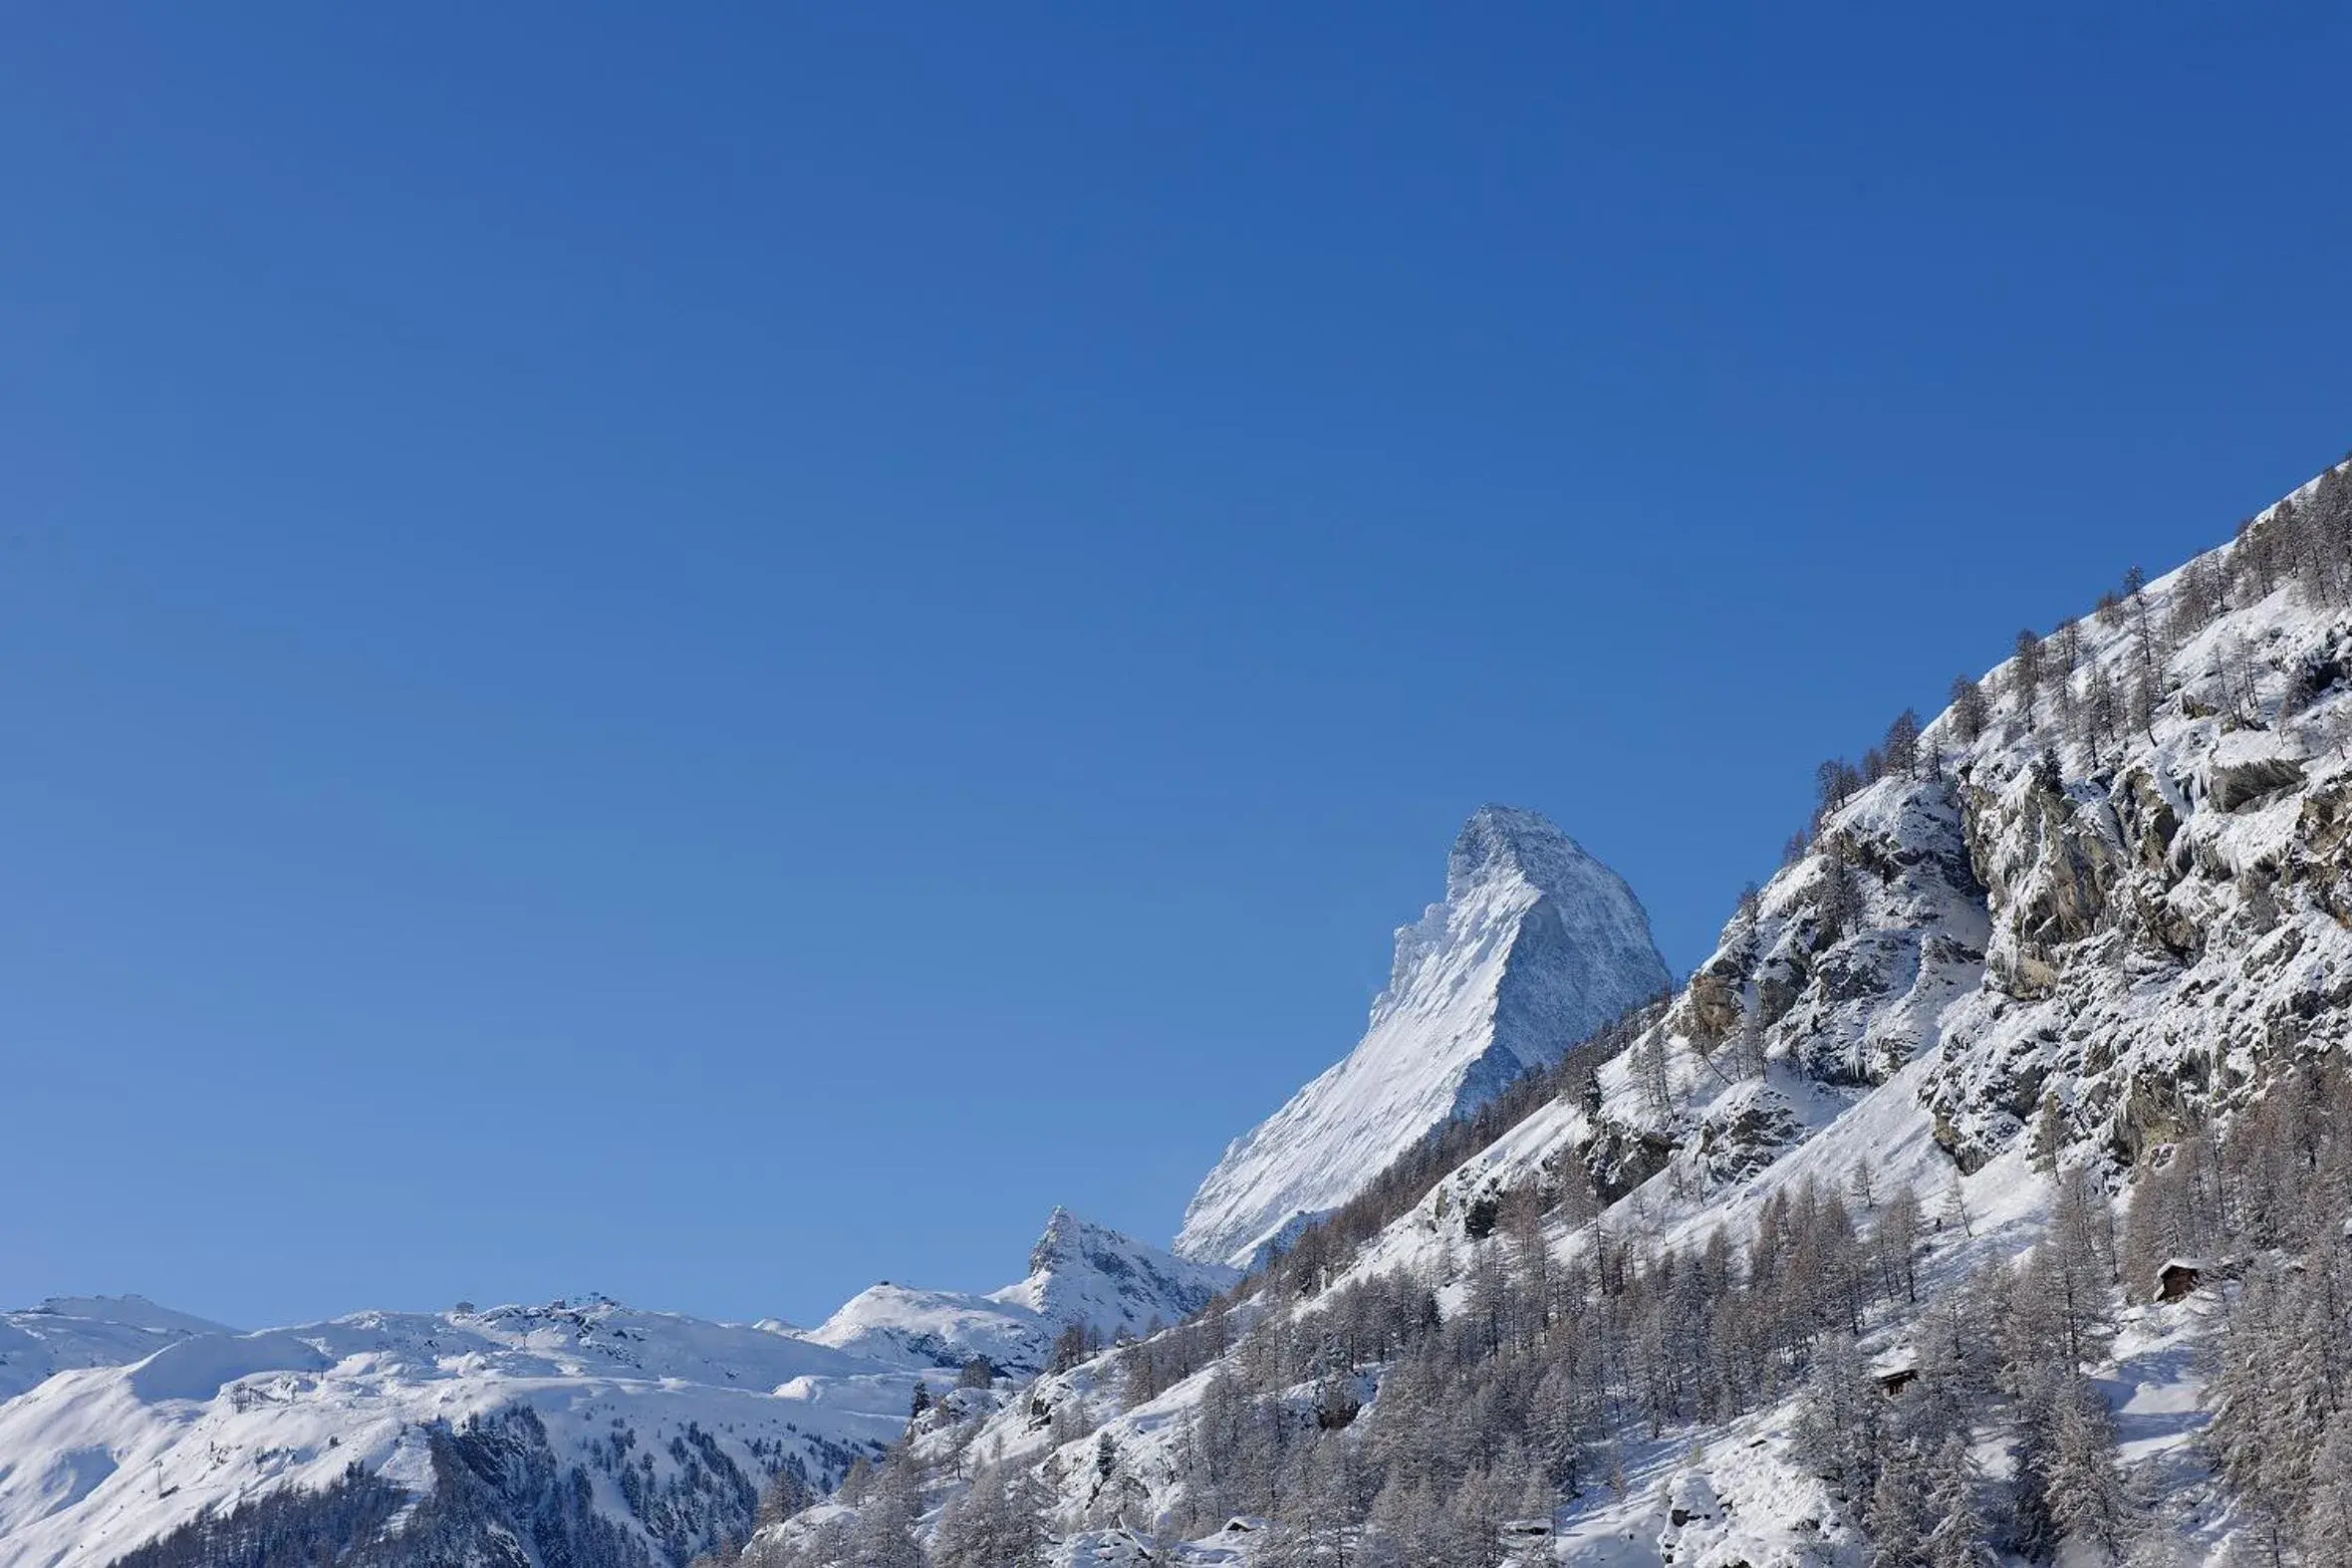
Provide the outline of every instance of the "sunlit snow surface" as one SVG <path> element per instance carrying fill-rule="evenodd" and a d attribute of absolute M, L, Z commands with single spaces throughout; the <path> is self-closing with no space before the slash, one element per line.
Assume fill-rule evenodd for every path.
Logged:
<path fill-rule="evenodd" d="M 191 1335 L 229 1333 L 225 1326 L 163 1308 L 137 1295 L 115 1297 L 52 1298 L 33 1309 L 0 1313 L 0 1401 L 8 1400 L 64 1370 L 121 1365 L 140 1360 L 178 1339 Z"/>

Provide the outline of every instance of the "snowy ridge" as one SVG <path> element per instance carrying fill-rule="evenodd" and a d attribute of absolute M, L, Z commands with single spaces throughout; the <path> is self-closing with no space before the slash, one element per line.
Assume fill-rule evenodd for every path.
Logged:
<path fill-rule="evenodd" d="M 123 1365 L 141 1360 L 171 1342 L 194 1335 L 232 1332 L 221 1325 L 157 1306 L 139 1295 L 116 1297 L 53 1297 L 34 1308 L 0 1314 L 0 1401 L 8 1400 L 63 1370 Z"/>
<path fill-rule="evenodd" d="M 1391 981 L 1373 1007 L 1366 1034 L 1350 1054 L 1306 1086 L 1268 1120 L 1232 1144 L 1189 1201 L 1176 1246 L 1178 1254 L 1243 1266 L 1300 1222 L 1340 1205 L 1430 1129 L 1482 1104 L 1524 1071 L 1556 1061 L 1569 1046 L 1670 982 L 1641 906 L 1624 882 L 1541 816 L 1490 804 L 1469 818 L 1448 854 L 1446 898 L 1397 933 Z"/>

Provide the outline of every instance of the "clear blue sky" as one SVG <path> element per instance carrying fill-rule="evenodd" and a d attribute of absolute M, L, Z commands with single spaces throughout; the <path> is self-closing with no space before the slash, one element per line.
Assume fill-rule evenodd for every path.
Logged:
<path fill-rule="evenodd" d="M 0 33 L 0 1302 L 128 1289 L 240 1322 L 594 1290 L 709 1314 L 813 1317 L 876 1276 L 979 1287 L 1007 1281 L 1053 1202 L 1162 1240 L 1219 1148 L 1350 1043 L 1461 817 L 1488 798 L 1546 810 L 1632 881 L 1681 970 L 1803 815 L 1812 767 L 2090 600 L 2135 560 L 2162 570 L 2352 444 L 2344 9 L 2259 8 L 1177 7 L 16 7 Z"/>

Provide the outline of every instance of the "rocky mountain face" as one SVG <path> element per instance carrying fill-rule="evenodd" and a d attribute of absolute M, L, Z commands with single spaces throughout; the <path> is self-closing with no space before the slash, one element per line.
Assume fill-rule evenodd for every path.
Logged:
<path fill-rule="evenodd" d="M 1397 933 L 1391 981 L 1374 1005 L 1366 1034 L 1351 1052 L 1227 1150 L 1188 1203 L 1176 1247 L 1180 1255 L 1243 1266 L 1304 1221 L 1335 1208 L 1432 1128 L 1477 1108 L 1522 1074 L 1557 1061 L 1568 1046 L 1670 982 L 1641 906 L 1623 881 L 1535 813 L 1489 804 L 1469 818 L 1448 854 L 1445 898 Z"/>

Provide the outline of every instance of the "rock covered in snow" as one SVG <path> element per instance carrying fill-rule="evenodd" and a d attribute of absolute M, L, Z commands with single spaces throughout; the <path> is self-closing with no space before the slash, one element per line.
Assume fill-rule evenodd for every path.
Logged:
<path fill-rule="evenodd" d="M 1189 1201 L 1176 1248 L 1180 1255 L 1242 1266 L 1299 1221 L 1339 1206 L 1433 1127 L 1481 1106 L 1521 1073 L 1557 1061 L 1569 1046 L 1670 983 L 1642 907 L 1625 883 L 1552 824 L 1532 812 L 1489 804 L 1468 819 L 1448 854 L 1446 898 L 1397 933 L 1394 969 L 1359 1045 L 1262 1124 L 1232 1144 Z"/>

